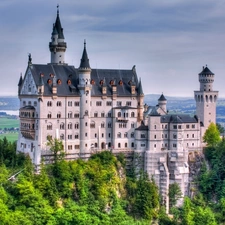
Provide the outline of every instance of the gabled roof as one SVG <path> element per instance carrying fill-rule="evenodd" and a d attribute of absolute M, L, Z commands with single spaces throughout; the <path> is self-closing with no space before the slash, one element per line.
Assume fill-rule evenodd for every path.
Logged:
<path fill-rule="evenodd" d="M 143 120 L 141 124 L 138 128 L 134 129 L 137 130 L 144 131 L 148 130 L 148 126 L 146 126 L 143 122 Z"/>
<path fill-rule="evenodd" d="M 214 73 L 213 73 L 208 69 L 207 64 L 205 68 L 204 66 L 203 69 L 201 73 L 198 74 L 200 75 L 214 75 Z"/>
<path fill-rule="evenodd" d="M 198 123 L 198 118 L 195 116 L 193 117 L 187 114 L 168 114 L 166 115 L 162 115 L 161 118 L 161 123 Z"/>

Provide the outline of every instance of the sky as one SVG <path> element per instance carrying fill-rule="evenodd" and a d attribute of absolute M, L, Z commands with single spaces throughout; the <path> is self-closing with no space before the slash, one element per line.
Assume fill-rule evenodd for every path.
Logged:
<path fill-rule="evenodd" d="M 198 74 L 202 71 L 202 67 L 206 65 L 215 75 L 214 90 L 219 90 L 219 97 L 225 97 L 225 12 L 225 0 L 219 0 L 117 0 L 84 0 L 80 1 L 70 0 L 19 0 L 0 0 L 0 39 L 1 43 L 0 66 L 0 95 L 17 95 L 17 87 L 20 75 L 25 73 L 28 60 L 28 54 L 31 53 L 33 64 L 46 64 L 50 62 L 50 54 L 48 46 L 51 39 L 52 26 L 55 21 L 58 3 L 61 22 L 67 44 L 67 50 L 65 56 L 66 63 L 79 67 L 81 55 L 82 55 L 84 39 L 86 39 L 88 56 L 91 68 L 108 69 L 131 69 L 135 64 L 138 77 L 141 78 L 144 94 L 163 94 L 167 96 L 182 96 L 193 97 L 193 90 L 199 90 Z"/>

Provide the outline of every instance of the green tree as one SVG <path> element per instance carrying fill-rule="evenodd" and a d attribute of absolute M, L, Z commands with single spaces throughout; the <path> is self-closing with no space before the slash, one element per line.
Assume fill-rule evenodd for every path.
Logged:
<path fill-rule="evenodd" d="M 182 197 L 182 193 L 178 184 L 176 183 L 172 183 L 174 184 L 170 184 L 169 187 L 169 203 L 171 209 L 173 207 L 176 206 L 177 201 Z"/>
<path fill-rule="evenodd" d="M 224 134 L 225 131 L 223 126 L 221 124 L 217 123 L 216 124 L 218 131 L 219 129 L 220 134 Z"/>
<path fill-rule="evenodd" d="M 50 148 L 50 150 L 53 154 L 53 163 L 56 164 L 60 161 L 64 159 L 65 157 L 64 147 L 62 141 L 56 138 L 53 139 L 49 137 L 48 138 L 47 146 L 51 147 Z"/>
<path fill-rule="evenodd" d="M 219 143 L 221 139 L 220 138 L 220 134 L 219 130 L 218 130 L 216 125 L 213 123 L 211 123 L 205 133 L 203 137 L 203 141 L 208 144 L 206 145 L 209 146 L 217 146 L 215 145 Z"/>

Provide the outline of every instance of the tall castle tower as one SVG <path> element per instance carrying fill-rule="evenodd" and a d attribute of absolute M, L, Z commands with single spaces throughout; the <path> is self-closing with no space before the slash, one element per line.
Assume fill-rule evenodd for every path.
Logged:
<path fill-rule="evenodd" d="M 203 136 L 205 131 L 208 127 L 211 122 L 216 123 L 216 104 L 218 95 L 218 91 L 214 91 L 213 88 L 214 77 L 214 73 L 211 72 L 206 65 L 206 67 L 203 67 L 203 69 L 201 73 L 199 73 L 200 90 L 198 91 L 194 91 L 195 98 L 196 104 L 196 113 L 200 120 L 201 126 L 203 127 L 201 136 L 202 135 Z"/>
<path fill-rule="evenodd" d="M 51 38 L 51 42 L 49 43 L 49 47 L 51 54 L 51 63 L 56 64 L 64 64 L 65 62 L 65 53 L 67 46 L 66 42 L 64 42 L 64 39 L 63 28 L 62 28 L 59 16 L 59 10 L 57 5 L 57 15 L 55 23 L 53 25 L 53 29 Z"/>
<path fill-rule="evenodd" d="M 83 54 L 81 60 L 80 66 L 78 70 L 79 76 L 79 83 L 78 87 L 80 92 L 80 149 L 81 153 L 84 152 L 90 151 L 91 146 L 90 141 L 90 115 L 91 111 L 90 110 L 91 92 L 92 86 L 90 81 L 91 75 L 91 69 L 89 63 L 89 61 L 86 49 L 86 42 L 84 42 L 84 47 Z"/>

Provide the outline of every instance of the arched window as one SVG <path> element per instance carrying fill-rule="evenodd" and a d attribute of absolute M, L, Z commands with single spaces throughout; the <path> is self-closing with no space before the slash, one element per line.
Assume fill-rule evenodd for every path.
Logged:
<path fill-rule="evenodd" d="M 68 129 L 72 129 L 72 123 L 69 123 L 68 125 Z"/>
<path fill-rule="evenodd" d="M 57 101 L 56 105 L 59 106 L 63 105 L 62 104 L 61 101 Z"/>
<path fill-rule="evenodd" d="M 48 107 L 51 107 L 52 106 L 52 102 L 50 101 L 48 101 L 47 104 Z"/>
<path fill-rule="evenodd" d="M 103 122 L 101 122 L 101 128 L 104 128 L 105 127 L 105 123 Z"/>
<path fill-rule="evenodd" d="M 134 136 L 134 132 L 131 133 L 131 138 L 134 138 L 135 134 Z"/>
<path fill-rule="evenodd" d="M 47 126 L 47 130 L 52 130 L 52 124 L 50 122 Z"/>
<path fill-rule="evenodd" d="M 117 138 L 121 138 L 121 134 L 120 131 L 117 135 Z"/>
<path fill-rule="evenodd" d="M 79 118 L 79 112 L 75 112 L 74 117 L 75 118 Z"/>
<path fill-rule="evenodd" d="M 121 117 L 121 112 L 118 112 L 118 117 Z"/>
<path fill-rule="evenodd" d="M 125 144 L 125 148 L 127 148 L 128 144 L 126 142 Z"/>
<path fill-rule="evenodd" d="M 124 134 L 124 138 L 127 138 L 128 137 L 128 133 L 126 131 Z"/>
<path fill-rule="evenodd" d="M 77 132 L 75 135 L 75 139 L 79 139 L 79 136 Z"/>
<path fill-rule="evenodd" d="M 69 112 L 68 114 L 68 118 L 72 118 L 72 112 Z"/>
<path fill-rule="evenodd" d="M 118 143 L 118 148 L 121 148 L 121 143 Z"/>
<path fill-rule="evenodd" d="M 135 113 L 133 112 L 131 112 L 131 117 L 135 117 Z"/>
<path fill-rule="evenodd" d="M 132 141 L 131 146 L 133 149 L 134 147 L 134 143 Z"/>
<path fill-rule="evenodd" d="M 61 118 L 61 113 L 59 111 L 57 114 L 57 118 Z"/>
<path fill-rule="evenodd" d="M 50 112 L 49 112 L 47 116 L 47 118 L 51 118 L 52 116 Z"/>
<path fill-rule="evenodd" d="M 108 124 L 108 128 L 111 128 L 112 125 L 110 121 Z"/>
<path fill-rule="evenodd" d="M 60 137 L 61 140 L 64 140 L 64 134 L 61 134 Z"/>
<path fill-rule="evenodd" d="M 64 123 L 61 123 L 60 125 L 60 129 L 63 130 L 64 130 L 65 126 L 64 128 Z"/>
<path fill-rule="evenodd" d="M 135 125 L 133 121 L 131 124 L 131 128 L 135 128 Z"/>
<path fill-rule="evenodd" d="M 90 128 L 95 128 L 95 122 L 93 121 L 91 121 L 90 126 Z"/>
<path fill-rule="evenodd" d="M 75 127 L 73 128 L 78 129 L 79 129 L 79 123 L 75 123 Z"/>

